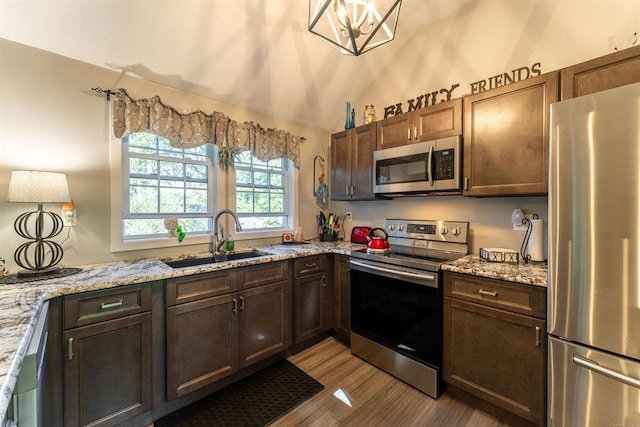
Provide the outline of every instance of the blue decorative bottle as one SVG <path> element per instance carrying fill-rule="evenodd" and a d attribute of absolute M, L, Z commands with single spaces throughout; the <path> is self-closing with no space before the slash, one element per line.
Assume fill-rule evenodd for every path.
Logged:
<path fill-rule="evenodd" d="M 346 112 L 345 129 L 350 129 L 352 126 L 351 110 L 351 106 L 350 102 L 346 102 Z"/>

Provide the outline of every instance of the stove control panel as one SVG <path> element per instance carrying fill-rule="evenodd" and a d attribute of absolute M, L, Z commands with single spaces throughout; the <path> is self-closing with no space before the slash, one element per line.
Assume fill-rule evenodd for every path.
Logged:
<path fill-rule="evenodd" d="M 468 222 L 458 222 L 438 220 L 439 221 L 419 220 L 393 219 L 386 219 L 385 226 L 387 232 L 390 237 L 397 237 L 413 239 L 440 241 L 458 243 L 467 243 Z"/>

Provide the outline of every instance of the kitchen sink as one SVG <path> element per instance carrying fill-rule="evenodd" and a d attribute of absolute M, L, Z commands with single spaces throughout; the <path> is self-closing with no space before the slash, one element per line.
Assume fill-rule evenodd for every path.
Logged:
<path fill-rule="evenodd" d="M 255 251 L 245 252 L 222 253 L 215 256 L 192 258 L 170 261 L 163 261 L 164 263 L 173 268 L 180 268 L 196 266 L 230 261 L 239 260 L 263 256 L 266 254 Z"/>

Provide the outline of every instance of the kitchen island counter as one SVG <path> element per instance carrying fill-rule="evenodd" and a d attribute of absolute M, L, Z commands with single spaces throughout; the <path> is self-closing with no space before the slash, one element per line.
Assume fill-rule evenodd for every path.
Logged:
<path fill-rule="evenodd" d="M 7 284 L 0 283 L 0 390 L 0 423 L 5 419 L 8 407 L 28 345 L 32 337 L 36 321 L 45 301 L 55 297 L 167 279 L 251 265 L 325 253 L 343 254 L 348 255 L 352 250 L 364 247 L 346 242 L 318 242 L 306 244 L 275 245 L 253 248 L 260 256 L 238 260 L 175 269 L 170 267 L 159 258 L 80 266 L 83 270 L 75 275 L 59 278 L 23 283 Z M 170 258 L 176 260 L 181 258 Z"/>
<path fill-rule="evenodd" d="M 483 260 L 477 255 L 469 255 L 446 263 L 441 267 L 445 271 L 466 274 L 523 284 L 536 286 L 547 287 L 547 264 L 539 262 L 521 263 L 491 262 Z"/>

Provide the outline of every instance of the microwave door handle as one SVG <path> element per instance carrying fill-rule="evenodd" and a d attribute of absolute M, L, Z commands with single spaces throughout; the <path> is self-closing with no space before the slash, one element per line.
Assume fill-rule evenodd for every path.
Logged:
<path fill-rule="evenodd" d="M 429 182 L 430 186 L 434 186 L 433 173 L 433 161 L 434 147 L 430 145 L 429 151 L 427 163 L 428 163 L 427 174 L 427 181 Z"/>

